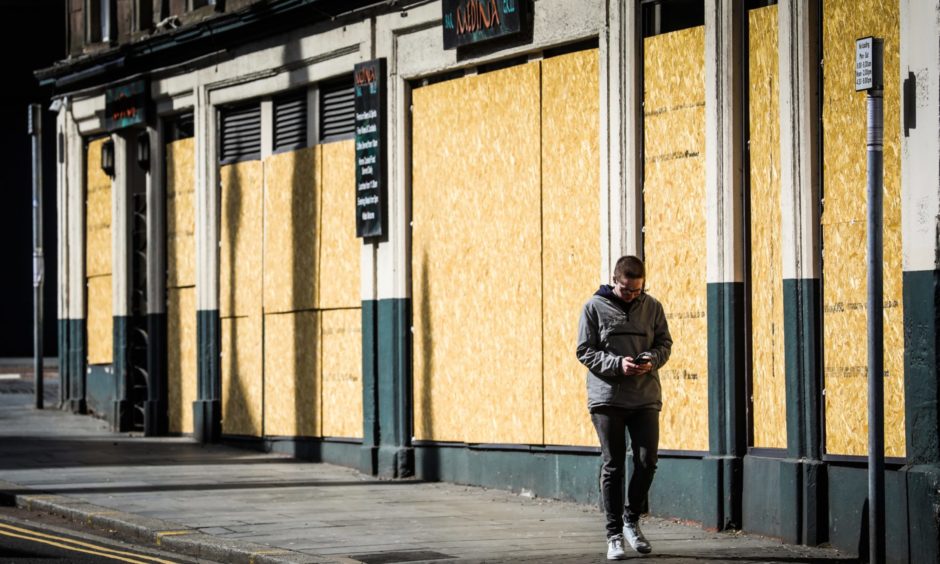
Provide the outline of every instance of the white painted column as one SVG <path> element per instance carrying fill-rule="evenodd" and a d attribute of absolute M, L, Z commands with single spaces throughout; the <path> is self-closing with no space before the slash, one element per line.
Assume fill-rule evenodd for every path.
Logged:
<path fill-rule="evenodd" d="M 112 220 L 111 224 L 112 246 L 112 304 L 114 317 L 127 317 L 130 313 L 130 226 L 132 206 L 129 184 L 132 176 L 129 166 L 136 166 L 132 153 L 133 143 L 128 140 L 125 133 L 111 135 L 114 146 L 114 176 L 111 183 Z"/>
<path fill-rule="evenodd" d="M 56 256 L 58 277 L 57 284 L 57 320 L 65 320 L 69 318 L 68 299 L 68 293 L 70 285 L 70 276 L 68 250 L 70 237 L 69 224 L 68 190 L 69 186 L 67 153 L 68 139 L 67 135 L 68 121 L 67 99 L 60 99 L 61 105 L 56 117 L 56 124 L 54 132 L 56 139 L 56 194 L 57 242 Z"/>
<path fill-rule="evenodd" d="M 642 61 L 640 48 L 639 6 L 629 2 L 608 2 L 609 20 L 605 35 L 601 37 L 601 133 L 601 231 L 602 251 L 601 282 L 609 281 L 616 260 L 625 254 L 641 255 L 643 218 L 642 207 L 642 182 L 639 151 L 642 95 L 641 86 Z"/>
<path fill-rule="evenodd" d="M 781 169 L 781 237 L 782 271 L 784 279 L 818 279 L 821 269 L 819 251 L 819 219 L 818 152 L 819 116 L 815 101 L 818 93 L 816 32 L 811 4 L 800 0 L 782 0 L 778 6 L 779 74 L 780 147 Z"/>
<path fill-rule="evenodd" d="M 740 40 L 739 23 L 735 17 L 740 3 L 717 0 L 705 0 L 706 154 L 706 205 L 707 279 L 709 283 L 724 282 L 742 282 L 744 278 L 742 195 L 741 119 L 740 89 L 741 71 L 740 50 L 736 48 L 736 42 Z"/>
<path fill-rule="evenodd" d="M 208 90 L 200 83 L 196 88 L 196 105 L 194 109 L 194 151 L 196 156 L 195 205 L 196 288 L 197 298 L 196 303 L 197 311 L 218 310 L 219 258 L 219 199 L 216 139 L 216 111 L 208 102 Z"/>
<path fill-rule="evenodd" d="M 68 226 L 68 319 L 84 320 L 86 316 L 85 217 L 85 147 L 83 139 L 69 107 L 65 130 L 66 158 Z"/>
<path fill-rule="evenodd" d="M 940 57 L 938 50 L 940 34 L 940 9 L 936 0 L 901 0 L 900 5 L 900 81 L 902 86 L 901 121 L 901 171 L 903 268 L 904 272 L 935 270 L 938 266 L 938 240 L 940 209 L 940 133 L 937 126 L 940 121 Z M 905 89 L 912 94 L 912 99 L 905 99 Z"/>

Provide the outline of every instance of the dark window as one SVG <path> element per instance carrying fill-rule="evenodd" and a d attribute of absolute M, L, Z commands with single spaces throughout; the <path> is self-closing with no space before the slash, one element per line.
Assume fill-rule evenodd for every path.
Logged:
<path fill-rule="evenodd" d="M 273 108 L 274 117 L 273 148 L 275 152 L 294 150 L 307 146 L 307 98 L 305 90 L 300 90 L 274 99 Z"/>
<path fill-rule="evenodd" d="M 137 0 L 136 4 L 135 25 L 135 30 L 138 31 L 150 30 L 153 26 L 153 0 Z"/>
<path fill-rule="evenodd" d="M 647 37 L 698 26 L 704 25 L 704 0 L 644 0 L 642 4 L 643 36 Z"/>
<path fill-rule="evenodd" d="M 224 108 L 220 112 L 221 141 L 220 146 L 220 162 L 227 163 L 249 160 L 259 159 L 261 152 L 261 120 L 260 105 L 257 101 L 249 104 Z"/>
<path fill-rule="evenodd" d="M 85 24 L 85 37 L 86 43 L 92 43 L 107 42 L 114 39 L 116 25 L 114 0 L 86 0 L 85 5 L 86 9 Z"/>
<path fill-rule="evenodd" d="M 191 9 L 194 10 L 208 6 L 216 5 L 216 0 L 191 0 Z"/>
<path fill-rule="evenodd" d="M 344 139 L 353 137 L 355 133 L 355 102 L 352 76 L 350 75 L 338 80 L 322 84 L 320 88 L 320 141 L 326 141 Z"/>
<path fill-rule="evenodd" d="M 194 113 L 188 112 L 165 118 L 164 125 L 164 135 L 166 143 L 171 143 L 178 140 L 194 137 Z"/>

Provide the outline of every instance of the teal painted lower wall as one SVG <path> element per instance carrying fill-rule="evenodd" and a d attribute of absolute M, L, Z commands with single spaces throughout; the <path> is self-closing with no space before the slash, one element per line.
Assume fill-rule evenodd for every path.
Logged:
<path fill-rule="evenodd" d="M 907 475 L 911 562 L 940 562 L 940 383 L 938 379 L 938 356 L 940 352 L 940 274 L 937 270 L 903 272 L 905 340 L 905 396 L 907 460 L 910 465 Z"/>
<path fill-rule="evenodd" d="M 116 377 L 112 365 L 90 365 L 87 370 L 86 379 L 86 394 L 84 398 L 85 405 L 88 413 L 98 418 L 104 419 L 110 422 L 114 419 Z"/>
<path fill-rule="evenodd" d="M 828 527 L 831 544 L 835 547 L 853 554 L 867 555 L 869 550 L 867 531 L 868 527 L 867 491 L 868 478 L 867 467 L 849 467 L 830 464 L 828 469 L 829 479 L 828 497 L 829 513 Z M 885 489 L 886 557 L 888 562 L 896 563 L 917 562 L 909 559 L 907 501 L 908 497 L 906 471 L 886 471 L 885 476 Z"/>
<path fill-rule="evenodd" d="M 335 441 L 327 439 L 304 437 L 266 437 L 262 438 L 222 435 L 221 440 L 222 444 L 264 452 L 283 454 L 309 462 L 334 464 L 354 468 L 358 467 L 362 443 L 358 441 Z"/>
<path fill-rule="evenodd" d="M 749 456 L 744 456 L 743 465 L 742 516 L 742 528 L 747 531 L 777 538 L 789 543 L 796 543 L 800 542 L 802 487 L 802 464 L 800 460 Z"/>
<path fill-rule="evenodd" d="M 86 343 L 87 335 L 85 319 L 69 319 L 69 339 L 68 356 L 70 380 L 69 378 L 68 407 L 74 413 L 86 413 L 87 406 L 85 398 L 87 377 L 86 370 L 86 358 L 87 350 Z"/>
<path fill-rule="evenodd" d="M 376 337 L 377 362 L 376 373 L 378 394 L 377 401 L 378 411 L 376 415 L 379 431 L 377 458 L 377 472 L 380 476 L 397 478 L 412 476 L 414 472 L 414 452 L 410 445 L 412 434 L 412 399 L 411 376 L 412 372 L 411 351 L 411 299 L 384 299 L 377 302 Z"/>
<path fill-rule="evenodd" d="M 194 420 L 194 438 L 201 443 L 218 442 L 221 438 L 221 388 L 220 355 L 221 340 L 220 319 L 218 310 L 197 310 L 197 399 L 193 406 Z"/>
<path fill-rule="evenodd" d="M 69 333 L 70 325 L 69 320 L 60 318 L 57 323 L 58 339 L 58 346 L 57 355 L 59 371 L 59 407 L 67 406 L 69 388 L 71 376 L 68 350 L 69 346 Z"/>

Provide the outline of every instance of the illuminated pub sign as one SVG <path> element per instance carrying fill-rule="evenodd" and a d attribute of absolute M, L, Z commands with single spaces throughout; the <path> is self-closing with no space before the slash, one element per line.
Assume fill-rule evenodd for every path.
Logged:
<path fill-rule="evenodd" d="M 442 6 L 444 49 L 451 49 L 500 37 L 516 34 L 521 31 L 523 3 L 527 0 L 442 0 Z"/>
<path fill-rule="evenodd" d="M 106 129 L 111 131 L 135 125 L 146 123 L 147 115 L 147 98 L 148 88 L 145 80 L 139 80 L 106 89 L 105 95 Z"/>
<path fill-rule="evenodd" d="M 386 62 L 384 57 L 354 65 L 356 189 L 356 237 L 379 237 L 383 236 L 384 216 L 384 206 L 387 178 L 386 170 L 385 115 L 386 100 L 385 89 L 385 76 Z"/>

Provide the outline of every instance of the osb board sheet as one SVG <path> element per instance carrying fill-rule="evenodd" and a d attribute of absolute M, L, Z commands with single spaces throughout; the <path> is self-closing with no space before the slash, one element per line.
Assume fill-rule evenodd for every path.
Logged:
<path fill-rule="evenodd" d="M 320 402 L 320 370 L 318 364 L 319 329 L 317 312 L 308 311 L 304 312 L 265 315 L 264 340 L 264 435 L 275 436 L 319 436 Z"/>
<path fill-rule="evenodd" d="M 704 26 L 650 37 L 644 40 L 644 147 L 644 235 L 648 290 L 663 304 L 674 343 L 670 361 L 659 373 L 663 391 L 660 446 L 665 449 L 708 450 L 708 434 L 701 431 L 708 428 L 707 348 L 705 214 L 705 113 Z"/>
<path fill-rule="evenodd" d="M 596 446 L 597 438 L 586 409 L 585 369 L 573 354 L 580 308 L 596 289 L 600 264 L 599 219 L 599 118 L 598 49 L 593 49 L 545 59 L 542 64 L 542 195 L 543 281 L 544 419 L 546 444 Z"/>
<path fill-rule="evenodd" d="M 413 93 L 413 191 L 412 274 L 414 338 L 413 352 L 415 438 L 472 442 L 539 444 L 543 442 L 542 415 L 541 285 L 540 198 L 540 64 L 531 63 L 415 89 Z"/>
<path fill-rule="evenodd" d="M 787 448 L 783 294 L 781 243 L 780 155 L 777 5 L 749 11 L 749 80 L 750 182 L 751 336 L 751 355 L 754 447 Z"/>
<path fill-rule="evenodd" d="M 905 457 L 903 378 L 903 316 L 900 211 L 899 14 L 898 3 L 875 0 L 824 0 L 823 7 L 824 104 L 823 109 L 823 182 L 824 188 L 823 234 L 824 370 L 826 397 L 826 451 L 831 454 L 863 455 L 867 453 L 867 351 L 866 162 L 866 94 L 854 92 L 854 52 L 856 37 L 879 36 L 885 38 L 884 143 L 884 261 L 885 403 L 885 453 L 890 456 Z"/>
<path fill-rule="evenodd" d="M 319 273 L 318 308 L 323 309 L 359 307 L 361 302 L 359 291 L 361 262 L 361 242 L 356 237 L 355 212 L 356 190 L 354 140 L 349 140 L 321 145 L 322 156 L 321 177 L 321 199 L 322 213 L 320 221 L 321 230 Z"/>
<path fill-rule="evenodd" d="M 855 40 L 860 37 L 873 36 L 884 38 L 884 176 L 884 221 L 886 227 L 900 225 L 900 115 L 899 2 L 895 0 L 824 0 L 823 5 L 823 55 L 824 59 L 823 144 L 825 153 L 823 163 L 825 201 L 822 222 L 828 224 L 857 220 L 864 221 L 867 199 L 866 94 L 854 89 Z"/>
<path fill-rule="evenodd" d="M 837 251 L 826 253 L 825 262 L 824 332 L 826 451 L 831 454 L 867 455 L 867 381 L 868 367 L 867 328 L 867 229 L 865 223 L 823 225 L 823 235 L 826 247 Z M 884 289 L 884 323 L 885 455 L 905 457 L 903 299 L 901 292 L 900 235 L 886 236 L 884 243 L 885 268 Z"/>
<path fill-rule="evenodd" d="M 318 233 L 318 200 L 313 179 L 319 168 L 315 163 L 315 148 L 307 148 L 296 151 L 277 154 L 264 160 L 265 207 L 264 230 L 264 312 L 282 312 L 316 308 L 315 296 L 316 278 L 315 263 Z"/>
<path fill-rule="evenodd" d="M 362 314 L 360 308 L 324 311 L 320 312 L 321 324 L 321 342 L 320 347 L 323 389 L 322 398 L 322 423 L 324 436 L 335 437 L 360 438 L 363 434 L 362 405 Z"/>
<path fill-rule="evenodd" d="M 221 369 L 222 381 L 222 431 L 226 434 L 237 435 L 262 436 L 262 320 L 259 314 L 251 317 L 225 318 L 221 319 L 222 331 Z"/>
<path fill-rule="evenodd" d="M 220 170 L 222 203 L 221 214 L 220 271 L 220 316 L 225 317 L 259 315 L 262 307 L 263 165 L 261 161 L 247 161 L 224 166 Z"/>
<path fill-rule="evenodd" d="M 112 221 L 111 178 L 101 170 L 101 149 L 106 140 L 105 138 L 88 142 L 86 161 L 86 199 L 85 206 L 86 220 L 85 224 L 86 238 L 86 276 L 90 277 L 111 274 L 112 270 L 112 249 L 111 226 Z"/>
<path fill-rule="evenodd" d="M 166 188 L 167 204 L 166 214 L 167 222 L 167 288 L 191 286 L 195 285 L 195 199 L 194 138 L 187 138 L 166 145 L 167 184 Z"/>
<path fill-rule="evenodd" d="M 87 278 L 87 361 L 89 365 L 98 364 L 110 364 L 113 360 L 113 318 L 112 275 L 106 275 Z"/>
<path fill-rule="evenodd" d="M 169 431 L 173 433 L 193 433 L 193 403 L 196 399 L 197 379 L 196 327 L 195 288 L 167 288 L 167 379 Z"/>

